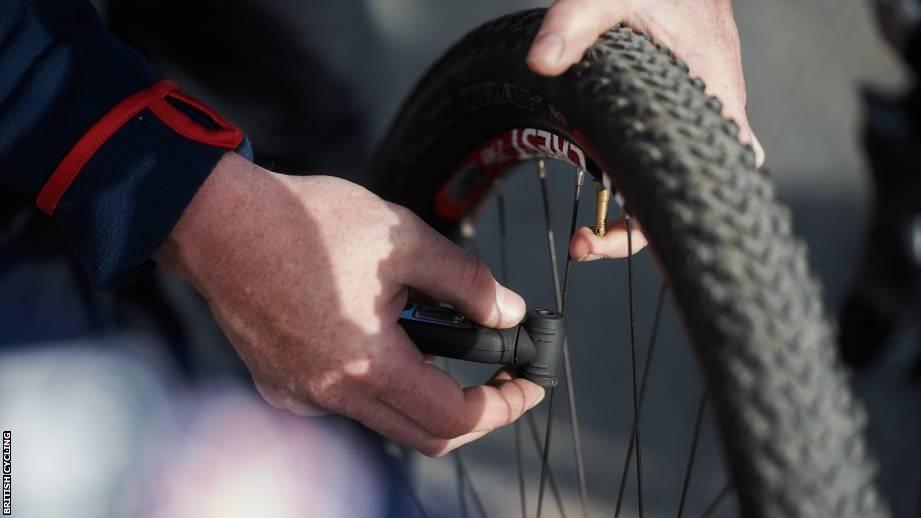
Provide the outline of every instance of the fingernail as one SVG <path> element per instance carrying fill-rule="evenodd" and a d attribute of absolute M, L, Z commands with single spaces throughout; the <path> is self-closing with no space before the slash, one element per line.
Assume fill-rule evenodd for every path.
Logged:
<path fill-rule="evenodd" d="M 522 298 L 514 292 L 500 285 L 496 295 L 497 302 L 498 306 L 504 317 L 513 320 L 519 321 L 524 317 L 525 309 L 525 304 Z"/>
<path fill-rule="evenodd" d="M 518 294 L 504 286 L 499 285 L 499 290 L 496 294 L 496 302 L 499 306 L 499 311 L 501 311 L 504 317 L 517 322 L 524 318 L 525 307 L 524 300 Z"/>
<path fill-rule="evenodd" d="M 532 406 L 532 407 L 535 406 L 544 400 L 546 395 L 546 390 L 542 388 L 537 398 Z"/>
<path fill-rule="evenodd" d="M 546 394 L 546 390 L 541 387 L 541 389 L 536 397 L 532 397 L 527 403 L 526 409 L 529 410 L 537 406 L 544 399 Z"/>
<path fill-rule="evenodd" d="M 756 163 L 759 168 L 762 166 L 765 160 L 765 152 L 759 140 L 756 135 L 752 131 L 752 141 L 753 147 L 755 151 L 756 157 Z"/>
<path fill-rule="evenodd" d="M 532 55 L 536 55 L 542 61 L 547 65 L 554 65 L 559 61 L 563 50 L 563 40 L 561 36 L 555 33 L 548 33 L 539 37 L 535 42 L 532 48 Z"/>

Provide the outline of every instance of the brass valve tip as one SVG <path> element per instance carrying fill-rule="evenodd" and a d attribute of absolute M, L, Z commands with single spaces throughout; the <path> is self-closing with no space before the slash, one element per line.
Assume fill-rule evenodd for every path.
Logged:
<path fill-rule="evenodd" d="M 599 237 L 603 237 L 606 233 L 606 223 L 610 192 L 601 184 L 595 181 L 596 194 L 595 217 L 594 233 Z"/>

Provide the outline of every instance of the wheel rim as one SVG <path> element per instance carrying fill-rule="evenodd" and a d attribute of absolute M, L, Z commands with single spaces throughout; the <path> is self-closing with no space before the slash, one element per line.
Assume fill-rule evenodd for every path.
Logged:
<path fill-rule="evenodd" d="M 476 253 L 475 231 L 471 236 L 471 216 L 475 219 L 491 192 L 495 194 L 499 242 L 498 279 L 505 285 L 509 280 L 509 240 L 507 207 L 503 178 L 511 175 L 513 169 L 527 168 L 532 161 L 540 187 L 544 229 L 552 290 L 558 311 L 565 314 L 573 261 L 568 253 L 561 281 L 556 235 L 554 231 L 547 170 L 547 160 L 563 161 L 574 172 L 567 243 L 571 240 L 577 225 L 586 171 L 595 180 L 608 186 L 613 185 L 612 180 L 598 168 L 587 151 L 571 137 L 551 130 L 532 128 L 513 128 L 494 137 L 477 147 L 440 187 L 435 202 L 438 215 L 460 223 L 462 240 Z M 571 355 L 568 343 L 564 343 L 563 352 L 564 377 L 572 439 L 571 449 L 580 506 L 578 514 L 566 508 L 549 460 L 549 452 L 553 442 L 555 389 L 551 388 L 547 395 L 547 419 L 541 435 L 535 414 L 529 412 L 514 424 L 515 460 L 518 500 L 522 516 L 544 516 L 548 492 L 561 516 L 589 515 L 589 495 L 576 400 Z M 628 256 L 623 261 L 627 280 L 628 320 L 628 340 L 631 381 L 632 416 L 628 419 L 630 432 L 616 488 L 616 500 L 611 510 L 616 518 L 622 515 L 629 475 L 635 475 L 637 512 L 640 517 L 645 516 L 641 420 L 647 385 L 668 286 L 664 280 L 658 285 L 652 326 L 642 363 L 638 360 L 633 245 L 630 229 L 636 224 L 625 210 L 628 241 Z M 543 153 L 538 146 L 523 151 L 513 146 L 519 157 L 490 163 L 479 182 L 457 182 L 457 175 L 469 174 L 470 162 L 483 166 L 476 158 L 500 142 L 512 143 L 527 131 L 540 131 L 547 144 Z M 676 517 L 688 516 L 689 492 L 698 455 L 701 432 L 708 400 L 706 390 L 701 390 L 694 422 L 689 433 L 687 454 L 676 506 Z M 458 449 L 453 453 L 462 516 L 488 515 L 461 453 Z M 523 459 L 526 440 L 525 427 L 541 459 L 536 501 L 528 502 L 526 492 L 526 477 Z M 733 484 L 729 481 L 713 496 L 707 499 L 702 516 L 709 516 L 718 511 L 727 497 L 734 492 Z M 462 186 L 452 203 L 445 191 Z M 468 499 L 473 502 L 476 513 L 470 514 Z M 624 200 L 615 195 L 622 211 Z"/>

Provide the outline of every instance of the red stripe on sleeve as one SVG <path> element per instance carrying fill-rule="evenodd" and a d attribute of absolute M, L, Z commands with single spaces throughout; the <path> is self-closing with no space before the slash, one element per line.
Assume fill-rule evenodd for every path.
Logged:
<path fill-rule="evenodd" d="M 83 168 L 100 148 L 120 129 L 130 120 L 146 108 L 150 109 L 158 118 L 177 133 L 188 139 L 221 148 L 234 149 L 243 141 L 243 132 L 202 103 L 178 90 L 178 86 L 171 81 L 163 80 L 126 98 L 95 122 L 66 155 L 46 182 L 36 198 L 37 207 L 47 214 L 52 215 L 61 198 Z M 216 125 L 214 129 L 205 127 L 168 102 L 168 97 L 193 108 L 209 118 Z"/>

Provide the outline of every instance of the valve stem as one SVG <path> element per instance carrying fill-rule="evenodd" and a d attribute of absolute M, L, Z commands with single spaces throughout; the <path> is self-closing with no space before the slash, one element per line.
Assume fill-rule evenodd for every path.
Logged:
<path fill-rule="evenodd" d="M 593 181 L 596 191 L 595 219 L 594 232 L 597 236 L 602 237 L 606 234 L 606 222 L 610 193 L 600 182 Z"/>

